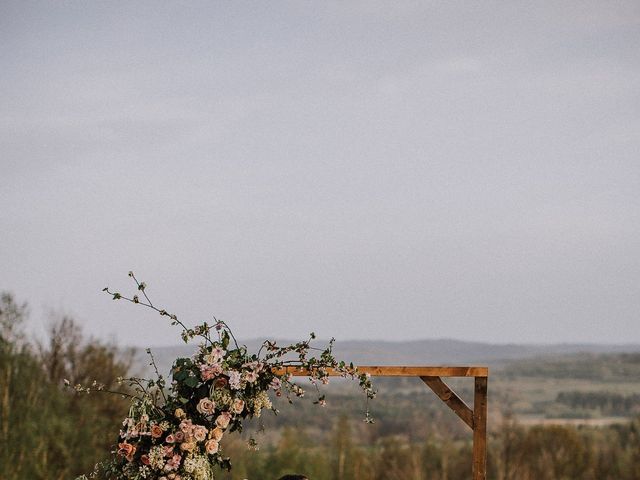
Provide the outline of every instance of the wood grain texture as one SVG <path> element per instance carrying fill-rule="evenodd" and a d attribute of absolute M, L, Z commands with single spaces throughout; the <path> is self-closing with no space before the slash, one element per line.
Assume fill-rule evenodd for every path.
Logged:
<path fill-rule="evenodd" d="M 359 373 L 368 373 L 373 376 L 394 376 L 417 377 L 488 377 L 488 368 L 475 366 L 358 366 Z M 310 374 L 307 370 L 293 367 L 289 367 L 282 369 L 277 369 L 276 373 L 280 374 L 286 372 L 294 376 L 306 376 Z M 339 376 L 340 373 L 330 369 L 328 372 L 330 376 Z"/>
<path fill-rule="evenodd" d="M 473 436 L 473 464 L 472 468 L 473 472 L 472 480 L 486 480 L 487 442 L 487 401 L 488 381 L 488 377 L 475 377 L 474 401 L 473 420 L 474 425 Z"/>
<path fill-rule="evenodd" d="M 474 426 L 473 411 L 449 386 L 444 383 L 440 377 L 420 377 L 426 385 L 430 387 L 439 398 L 460 418 L 473 430 Z"/>
<path fill-rule="evenodd" d="M 476 366 L 358 366 L 358 373 L 367 373 L 373 376 L 402 377 L 420 377 L 436 394 L 447 405 L 473 430 L 472 480 L 486 480 L 487 442 L 487 408 L 488 368 Z M 444 383 L 440 377 L 473 377 L 475 382 L 474 395 L 474 405 L 472 410 Z M 308 376 L 310 372 L 305 369 L 290 367 L 273 370 L 278 374 L 288 373 L 294 376 Z M 329 369 L 327 373 L 331 376 L 341 376 L 339 372 Z"/>

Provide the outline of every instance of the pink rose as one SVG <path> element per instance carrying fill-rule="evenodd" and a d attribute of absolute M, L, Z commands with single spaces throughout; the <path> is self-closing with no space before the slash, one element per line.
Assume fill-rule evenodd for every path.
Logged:
<path fill-rule="evenodd" d="M 212 439 L 211 439 L 206 442 L 205 447 L 207 453 L 211 455 L 217 453 L 219 448 L 219 446 L 218 442 Z"/>
<path fill-rule="evenodd" d="M 193 425 L 191 420 L 184 420 L 180 423 L 179 427 L 182 433 L 186 434 L 185 435 L 189 434 L 192 430 L 193 429 Z"/>
<path fill-rule="evenodd" d="M 215 422 L 217 426 L 221 428 L 221 429 L 225 429 L 228 425 L 231 419 L 231 414 L 228 412 L 223 412 L 217 417 Z"/>
<path fill-rule="evenodd" d="M 198 412 L 204 415 L 211 415 L 214 413 L 215 409 L 215 403 L 211 400 L 207 398 L 202 398 L 199 402 L 196 408 Z"/>
<path fill-rule="evenodd" d="M 207 428 L 203 426 L 196 426 L 193 434 L 194 438 L 199 442 L 204 441 L 208 432 Z"/>
<path fill-rule="evenodd" d="M 118 454 L 124 457 L 130 462 L 132 461 L 136 450 L 135 446 L 126 442 L 123 442 L 118 444 Z"/>
<path fill-rule="evenodd" d="M 154 438 L 160 438 L 162 435 L 164 430 L 159 426 L 159 425 L 155 424 L 151 426 L 151 436 Z"/>
<path fill-rule="evenodd" d="M 191 452 L 196 448 L 196 443 L 194 442 L 185 442 L 180 445 L 180 449 L 184 451 Z"/>
<path fill-rule="evenodd" d="M 217 442 L 218 442 L 222 439 L 223 435 L 223 430 L 220 428 L 216 428 L 212 430 L 211 429 L 209 436 L 209 437 Z"/>
<path fill-rule="evenodd" d="M 176 440 L 175 436 L 173 434 L 169 434 L 166 438 L 165 441 L 170 444 L 174 443 Z"/>
<path fill-rule="evenodd" d="M 235 399 L 233 402 L 231 409 L 233 413 L 237 414 L 241 414 L 244 408 L 245 404 L 245 402 L 241 399 Z"/>

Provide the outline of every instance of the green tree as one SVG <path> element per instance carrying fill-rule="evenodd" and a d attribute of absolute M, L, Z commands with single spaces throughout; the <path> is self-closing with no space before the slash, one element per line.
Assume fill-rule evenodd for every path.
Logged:
<path fill-rule="evenodd" d="M 131 364 L 131 354 L 123 355 L 115 346 L 84 339 L 78 326 L 69 317 L 55 318 L 50 329 L 48 342 L 34 349 L 23 332 L 28 313 L 26 304 L 18 304 L 10 294 L 5 293 L 0 296 L 0 444 L 0 470 L 3 480 L 66 480 L 93 469 L 94 464 L 108 455 L 117 438 L 119 423 L 126 414 L 128 403 L 121 398 L 97 394 L 80 399 L 71 391 L 63 389 L 64 378 L 74 382 L 90 383 L 94 379 L 110 388 L 116 387 L 116 377 L 127 375 Z"/>

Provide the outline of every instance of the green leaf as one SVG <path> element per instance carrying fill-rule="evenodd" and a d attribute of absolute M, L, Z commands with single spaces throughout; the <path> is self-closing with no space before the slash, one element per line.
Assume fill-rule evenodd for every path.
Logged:
<path fill-rule="evenodd" d="M 193 376 L 189 376 L 184 382 L 185 385 L 189 387 L 193 388 L 198 385 L 199 382 L 197 378 Z"/>
<path fill-rule="evenodd" d="M 222 332 L 222 347 L 225 349 L 227 349 L 228 345 L 229 345 L 230 339 L 229 333 L 226 330 Z"/>

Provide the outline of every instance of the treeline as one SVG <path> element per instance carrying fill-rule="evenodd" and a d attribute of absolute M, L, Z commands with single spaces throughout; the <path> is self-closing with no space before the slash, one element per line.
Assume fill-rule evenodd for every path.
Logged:
<path fill-rule="evenodd" d="M 106 456 L 111 449 L 119 425 L 128 408 L 128 403 L 118 396 L 92 395 L 80 397 L 63 388 L 64 378 L 73 383 L 89 384 L 94 380 L 112 387 L 117 377 L 126 375 L 132 367 L 132 356 L 118 350 L 115 346 L 84 338 L 78 326 L 66 315 L 52 319 L 46 342 L 35 342 L 25 336 L 25 323 L 28 314 L 27 305 L 17 303 L 10 294 L 0 294 L 0 479 L 5 480 L 70 480 L 82 473 L 91 471 L 96 461 Z"/>
<path fill-rule="evenodd" d="M 232 474 L 219 473 L 219 479 L 274 479 L 286 473 L 304 473 L 312 480 L 469 480 L 471 470 L 471 442 L 434 434 L 419 442 L 409 442 L 405 436 L 382 435 L 365 444 L 359 442 L 360 437 L 353 435 L 350 421 L 343 417 L 335 422 L 331 435 L 319 444 L 315 437 L 310 437 L 304 428 L 286 428 L 278 442 L 257 452 L 249 452 L 244 444 L 237 439 L 226 445 L 227 452 L 232 452 L 235 463 Z M 597 428 L 576 428 L 568 426 L 536 426 L 527 429 L 507 419 L 489 438 L 488 480 L 640 480 L 640 419 L 629 424 Z"/>
<path fill-rule="evenodd" d="M 400 384 L 381 384 L 381 391 L 390 390 L 372 403 L 375 425 L 367 425 L 360 421 L 364 400 L 339 384 L 329 395 L 329 405 L 326 409 L 301 400 L 292 406 L 281 405 L 282 414 L 276 417 L 266 414 L 261 418 L 267 433 L 256 436 L 262 448 L 256 452 L 248 450 L 245 438 L 231 434 L 223 447 L 234 460 L 233 473 L 219 472 L 218 479 L 274 480 L 285 473 L 303 472 L 312 480 L 468 480 L 471 469 L 471 444 L 468 429 L 438 401 L 431 406 L 424 401 L 430 396 L 424 386 L 407 382 Z M 16 302 L 11 295 L 1 294 L 0 299 L 0 479 L 5 480 L 68 480 L 92 471 L 94 464 L 106 458 L 113 448 L 121 421 L 128 409 L 128 401 L 113 395 L 77 395 L 62 386 L 65 378 L 74 383 L 90 384 L 94 379 L 114 389 L 117 377 L 132 375 L 133 353 L 120 351 L 116 346 L 85 338 L 71 318 L 62 316 L 53 319 L 46 341 L 38 342 L 25 336 L 27 306 Z M 493 424 L 489 440 L 488 478 L 494 480 L 615 480 L 640 479 L 640 418 L 628 424 L 603 427 L 538 426 L 526 428 L 507 418 L 498 425 Z M 569 395 L 558 400 L 576 404 L 585 399 Z"/>
<path fill-rule="evenodd" d="M 557 395 L 556 402 L 568 406 L 575 410 L 579 410 L 589 412 L 593 412 L 599 415 L 628 416 L 640 414 L 640 394 L 623 395 L 618 393 L 606 392 L 593 392 L 571 391 L 569 392 L 561 392 Z"/>
<path fill-rule="evenodd" d="M 501 372 L 508 377 L 535 377 L 565 379 L 579 379 L 603 382 L 629 382 L 640 377 L 640 353 L 598 354 L 583 353 L 547 358 L 529 359 L 511 361 Z"/>

